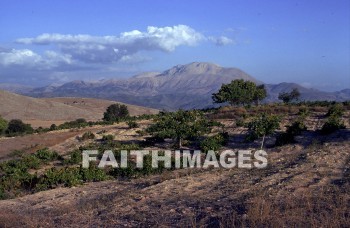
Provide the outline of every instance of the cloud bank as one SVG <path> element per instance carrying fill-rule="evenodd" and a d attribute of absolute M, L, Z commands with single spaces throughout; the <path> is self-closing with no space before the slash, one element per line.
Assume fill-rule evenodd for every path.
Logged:
<path fill-rule="evenodd" d="M 207 37 L 194 29 L 186 25 L 178 25 L 170 27 L 160 27 L 148 26 L 146 31 L 133 30 L 128 32 L 124 32 L 118 35 L 100 36 L 94 36 L 86 34 L 80 34 L 74 35 L 70 34 L 46 33 L 40 35 L 36 37 L 22 38 L 17 39 L 16 44 L 24 46 L 37 47 L 41 50 L 46 49 L 42 54 L 29 49 L 8 49 L 0 48 L 0 73 L 6 69 L 8 73 L 11 67 L 31 69 L 37 73 L 38 71 L 55 70 L 62 72 L 74 69 L 95 66 L 108 66 L 111 64 L 134 64 L 150 60 L 149 56 L 143 56 L 146 52 L 159 51 L 169 53 L 174 51 L 181 46 L 187 46 L 189 47 L 198 45 L 202 42 L 211 42 L 218 46 L 233 44 L 233 40 L 223 36 L 219 37 Z"/>

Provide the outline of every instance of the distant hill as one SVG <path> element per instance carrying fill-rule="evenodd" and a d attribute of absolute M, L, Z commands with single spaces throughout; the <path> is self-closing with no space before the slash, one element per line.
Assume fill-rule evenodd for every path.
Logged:
<path fill-rule="evenodd" d="M 64 96 L 101 98 L 121 101 L 127 103 L 156 108 L 173 110 L 180 108 L 186 109 L 207 107 L 212 106 L 211 94 L 217 91 L 223 83 L 228 83 L 233 80 L 238 79 L 250 80 L 258 83 L 262 83 L 244 72 L 236 68 L 226 68 L 213 64 L 196 62 L 185 65 L 179 65 L 172 68 L 161 73 L 154 72 L 137 75 L 128 79 L 120 80 L 108 80 L 97 82 L 73 81 L 57 87 L 45 87 L 32 90 L 28 95 L 36 97 L 60 97 Z"/>
<path fill-rule="evenodd" d="M 11 92 L 19 93 L 21 94 L 29 92 L 35 88 L 33 87 L 19 84 L 7 83 L 0 83 L 0 90 L 5 90 Z"/>
<path fill-rule="evenodd" d="M 299 85 L 295 83 L 280 83 L 278 84 L 266 84 L 266 88 L 268 95 L 266 102 L 270 102 L 277 101 L 279 93 L 284 92 L 290 92 L 293 88 L 297 88 L 300 91 L 301 95 L 300 100 L 313 101 L 321 100 L 334 101 L 339 101 L 350 100 L 350 89 L 334 92 L 326 92 L 311 88 L 306 88 Z"/>
<path fill-rule="evenodd" d="M 103 118 L 103 113 L 110 104 L 117 103 L 113 101 L 84 98 L 36 98 L 28 97 L 0 90 L 0 115 L 6 119 L 21 119 L 36 126 L 47 126 L 52 123 L 68 121 L 74 120 L 78 118 L 95 121 Z M 131 115 L 135 115 L 157 113 L 158 110 L 131 105 L 127 105 Z"/>
<path fill-rule="evenodd" d="M 161 73 L 155 72 L 144 73 L 127 79 L 112 79 L 95 82 L 77 81 L 70 82 L 59 86 L 52 85 L 45 87 L 34 89 L 28 92 L 22 93 L 33 97 L 84 97 L 114 100 L 136 105 L 168 110 L 202 108 L 212 107 L 213 103 L 211 97 L 212 94 L 218 91 L 222 84 L 226 84 L 236 79 L 249 80 L 261 85 L 263 82 L 259 81 L 241 70 L 236 68 L 226 68 L 210 63 L 195 62 L 185 65 L 178 65 Z M 286 92 L 290 91 L 294 88 L 298 88 L 301 93 L 301 100 L 335 100 L 337 101 L 350 100 L 350 89 L 337 92 L 325 92 L 314 89 L 306 88 L 294 83 L 281 83 L 275 85 L 267 84 L 266 86 L 268 93 L 267 102 L 277 101 L 278 94 L 281 92 Z"/>

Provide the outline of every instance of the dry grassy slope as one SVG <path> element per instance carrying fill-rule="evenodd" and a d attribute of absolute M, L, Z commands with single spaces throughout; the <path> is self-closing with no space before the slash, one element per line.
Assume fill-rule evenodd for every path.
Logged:
<path fill-rule="evenodd" d="M 64 226 L 89 227 L 96 226 L 162 226 L 167 227 L 200 226 L 201 222 L 217 227 L 221 221 L 229 227 L 233 227 L 232 222 L 244 219 L 261 224 L 268 224 L 272 227 L 310 227 L 310 223 L 315 227 L 350 227 L 350 221 L 344 213 L 350 211 L 349 174 L 350 166 L 350 130 L 345 129 L 328 136 L 322 136 L 310 130 L 297 138 L 296 144 L 279 147 L 269 147 L 271 138 L 267 138 L 268 168 L 259 170 L 233 169 L 227 170 L 217 169 L 196 171 L 189 169 L 163 173 L 162 175 L 148 177 L 127 181 L 117 180 L 94 183 L 72 188 L 61 188 L 29 195 L 16 199 L 0 201 L 0 227 L 25 226 L 29 227 Z M 52 145 L 46 145 L 62 153 L 69 150 L 71 146 L 80 146 L 76 136 L 90 130 L 95 133 L 103 128 L 107 130 L 106 134 L 116 134 L 118 140 L 139 140 L 134 128 L 129 130 L 123 122 L 112 126 L 97 126 L 73 132 L 53 132 L 32 136 L 38 138 L 51 137 L 56 138 L 55 134 L 67 134 Z M 229 127 L 227 122 L 227 128 L 232 135 L 227 148 L 243 149 L 258 148 L 259 142 L 252 144 L 245 144 L 240 139 L 242 129 Z M 315 122 L 309 119 L 308 123 L 309 129 L 314 129 Z M 4 144 L 12 144 L 3 140 L 20 140 L 14 138 L 1 140 Z M 275 208 L 273 202 L 282 208 L 282 213 Z M 321 211 L 313 208 L 314 204 L 321 206 Z M 335 191 L 339 184 L 345 187 Z M 312 221 L 307 225 L 302 225 L 304 221 Z M 33 143 L 34 138 L 24 140 Z M 237 213 L 238 217 L 232 217 L 233 212 Z M 287 219 L 297 223 L 287 223 Z M 141 125 L 148 125 L 147 120 Z M 316 201 L 311 201 L 314 194 Z M 327 217 L 329 211 L 334 213 Z M 287 204 L 284 210 L 282 204 Z"/>
<path fill-rule="evenodd" d="M 21 119 L 26 122 L 31 123 L 34 127 L 39 126 L 50 126 L 51 123 L 57 123 L 74 120 L 78 118 L 83 118 L 94 121 L 101 119 L 103 117 L 103 113 L 109 105 L 117 102 L 96 99 L 74 98 L 61 98 L 41 99 L 28 97 L 0 90 L 0 115 L 6 119 Z M 135 115 L 157 113 L 158 110 L 131 105 L 127 105 L 130 111 L 131 115 Z"/>
<path fill-rule="evenodd" d="M 58 97 L 60 98 L 42 98 L 41 100 L 60 103 L 82 109 L 87 110 L 101 117 L 103 116 L 103 113 L 109 105 L 117 103 L 114 101 L 104 100 L 100 99 L 88 98 L 63 97 Z M 127 104 L 120 102 L 118 102 L 118 103 L 127 105 L 129 111 L 132 116 L 136 115 L 149 114 L 155 114 L 159 112 L 159 110 L 150 108 Z"/>
<path fill-rule="evenodd" d="M 243 215 L 252 220 L 257 219 L 259 223 L 269 221 L 277 227 L 283 223 L 285 218 L 276 218 L 276 213 L 269 202 L 269 197 L 276 201 L 288 199 L 302 199 L 309 200 L 308 195 L 315 193 L 322 197 L 331 197 L 321 194 L 320 190 L 332 185 L 332 181 L 344 179 L 343 171 L 349 169 L 348 159 L 349 141 L 345 140 L 341 142 L 330 142 L 320 146 L 309 146 L 305 148 L 300 145 L 285 146 L 278 149 L 268 149 L 269 159 L 269 168 L 261 170 L 232 169 L 228 170 L 208 170 L 196 173 L 189 170 L 183 170 L 158 176 L 127 181 L 109 181 L 97 183 L 92 183 L 76 188 L 63 188 L 42 192 L 16 199 L 0 201 L 0 209 L 3 213 L 0 217 L 0 224 L 22 226 L 82 226 L 153 226 L 161 224 L 167 226 L 188 226 L 195 227 L 193 223 L 199 226 L 202 222 L 216 226 L 220 222 L 232 224 L 233 219 L 231 212 L 244 210 L 249 204 L 254 207 Z M 310 219 L 309 215 L 302 213 L 308 208 L 300 208 L 291 201 L 287 202 L 297 207 L 290 212 L 297 215 L 291 214 L 288 218 L 303 221 Z M 316 216 L 314 226 L 322 225 L 323 220 Z M 338 205 L 340 212 L 349 208 L 346 204 Z M 343 195 L 344 200 L 349 200 L 349 195 Z M 260 209 L 253 205 L 264 206 Z M 334 223 L 328 220 L 328 225 Z M 324 202 L 320 199 L 319 203 Z"/>

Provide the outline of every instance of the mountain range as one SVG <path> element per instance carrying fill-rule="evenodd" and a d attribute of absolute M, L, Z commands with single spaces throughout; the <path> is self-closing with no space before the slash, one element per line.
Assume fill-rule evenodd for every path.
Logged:
<path fill-rule="evenodd" d="M 226 84 L 236 79 L 250 80 L 258 84 L 264 84 L 238 68 L 225 68 L 211 63 L 195 62 L 185 65 L 178 65 L 170 69 L 163 72 L 149 72 L 140 74 L 127 79 L 115 79 L 103 80 L 95 82 L 81 81 L 74 81 L 66 83 L 62 85 L 54 85 L 22 91 L 16 91 L 22 94 L 34 97 L 83 97 L 107 99 L 119 101 L 131 104 L 166 110 L 202 108 L 212 107 L 213 103 L 211 97 L 212 94 L 218 91 L 222 84 Z M 276 101 L 279 93 L 291 91 L 294 88 L 298 88 L 301 93 L 301 100 L 335 100 L 337 101 L 350 100 L 350 89 L 346 89 L 338 92 L 325 92 L 310 88 L 306 88 L 294 83 L 281 83 L 279 84 L 265 84 L 268 94 L 266 102 Z"/>

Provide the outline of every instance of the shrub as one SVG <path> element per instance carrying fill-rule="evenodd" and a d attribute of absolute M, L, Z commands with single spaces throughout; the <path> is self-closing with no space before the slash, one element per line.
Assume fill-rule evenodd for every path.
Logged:
<path fill-rule="evenodd" d="M 238 127 L 242 127 L 245 126 L 244 120 L 242 118 L 238 118 L 240 119 L 237 119 L 235 124 L 237 128 Z"/>
<path fill-rule="evenodd" d="M 133 128 L 137 128 L 139 126 L 137 122 L 135 121 L 128 121 L 127 123 L 129 128 L 132 129 Z"/>
<path fill-rule="evenodd" d="M 112 122 L 118 121 L 129 116 L 129 112 L 126 105 L 120 104 L 113 104 L 109 106 L 104 114 L 103 120 L 105 121 Z"/>
<path fill-rule="evenodd" d="M 58 153 L 54 151 L 51 151 L 47 148 L 43 148 L 45 149 L 38 150 L 35 155 L 35 156 L 41 160 L 46 161 L 53 161 L 59 158 L 60 157 Z"/>
<path fill-rule="evenodd" d="M 4 133 L 8 126 L 8 122 L 0 116 L 0 135 Z"/>
<path fill-rule="evenodd" d="M 63 161 L 65 162 L 63 163 L 68 164 L 81 164 L 82 160 L 82 154 L 81 150 L 77 149 L 75 150 L 71 152 L 70 151 L 69 158 Z"/>
<path fill-rule="evenodd" d="M 329 116 L 342 117 L 344 113 L 344 108 L 342 104 L 337 103 L 337 104 L 334 105 L 330 107 L 326 115 L 326 116 L 331 117 Z"/>
<path fill-rule="evenodd" d="M 300 135 L 302 132 L 303 131 L 307 130 L 307 128 L 303 122 L 299 120 L 297 120 L 291 125 L 287 126 L 286 132 L 279 134 L 276 138 L 275 146 L 281 146 L 286 144 L 295 143 L 295 136 Z"/>
<path fill-rule="evenodd" d="M 287 126 L 287 128 L 286 133 L 296 136 L 296 135 L 300 135 L 302 132 L 303 131 L 307 130 L 307 128 L 304 123 L 304 122 L 298 120 L 296 121 L 292 124 L 293 125 Z"/>
<path fill-rule="evenodd" d="M 143 136 L 147 135 L 147 132 L 143 130 L 137 130 L 136 132 L 139 136 Z"/>
<path fill-rule="evenodd" d="M 250 122 L 247 124 L 248 130 L 248 134 L 246 138 L 246 140 L 251 141 L 264 136 L 272 134 L 275 130 L 279 128 L 280 118 L 277 116 L 273 115 L 269 115 L 265 113 L 263 113 L 258 117 L 254 119 Z"/>
<path fill-rule="evenodd" d="M 326 134 L 330 134 L 340 129 L 345 129 L 345 126 L 343 122 L 339 116 L 331 115 L 322 127 L 321 130 L 321 134 L 328 135 Z"/>
<path fill-rule="evenodd" d="M 166 139 L 171 139 L 175 140 L 178 144 L 178 148 L 182 148 L 182 142 L 185 140 L 191 140 L 210 132 L 212 127 L 216 124 L 212 121 L 209 121 L 204 117 L 202 112 L 196 111 L 188 111 L 178 110 L 180 111 L 169 113 L 160 113 L 154 124 L 153 124 L 146 129 L 146 131 L 155 137 Z"/>
<path fill-rule="evenodd" d="M 95 135 L 90 131 L 86 132 L 82 135 L 81 140 L 84 140 L 95 139 Z"/>
<path fill-rule="evenodd" d="M 49 129 L 51 130 L 49 131 L 53 131 L 58 129 L 58 128 L 56 124 L 52 124 Z"/>
<path fill-rule="evenodd" d="M 115 137 L 114 135 L 109 134 L 107 135 L 103 135 L 102 140 L 102 141 L 106 142 L 113 141 Z"/>
<path fill-rule="evenodd" d="M 21 121 L 23 120 L 16 119 L 12 119 L 8 124 L 8 126 L 5 132 L 10 136 L 24 134 L 28 133 L 32 133 L 34 131 L 30 124 L 26 124 Z"/>
<path fill-rule="evenodd" d="M 211 136 L 204 139 L 200 144 L 200 149 L 205 152 L 210 151 L 208 150 L 218 151 L 222 146 L 226 145 L 229 137 L 227 132 L 223 133 L 220 133 L 214 136 Z"/>
<path fill-rule="evenodd" d="M 305 117 L 309 116 L 310 112 L 308 108 L 306 107 L 302 107 L 300 108 L 299 109 L 299 110 L 297 114 L 300 118 L 307 118 Z"/>
<path fill-rule="evenodd" d="M 80 168 L 79 171 L 80 176 L 82 181 L 86 182 L 90 182 L 103 181 L 108 179 L 109 178 L 105 171 L 96 167 L 97 166 L 89 166 L 89 168 Z"/>
<path fill-rule="evenodd" d="M 289 92 L 283 92 L 279 93 L 278 99 L 283 101 L 285 103 L 289 103 L 293 101 L 297 101 L 299 98 L 301 94 L 300 93 L 298 89 L 296 88 L 294 88 L 291 92 L 287 93 Z"/>

